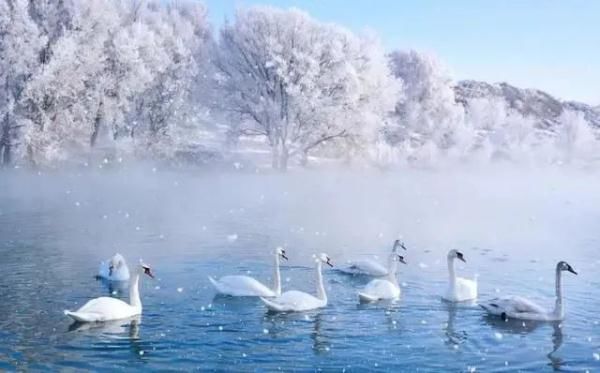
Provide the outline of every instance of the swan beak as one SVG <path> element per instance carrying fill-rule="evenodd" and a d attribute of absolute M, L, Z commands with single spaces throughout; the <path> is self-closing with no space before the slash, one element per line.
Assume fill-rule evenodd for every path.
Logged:
<path fill-rule="evenodd" d="M 286 260 L 288 260 L 288 258 L 285 253 L 286 252 L 282 252 L 281 255 L 282 258 Z"/>
<path fill-rule="evenodd" d="M 144 274 L 148 275 L 149 277 L 153 279 L 155 278 L 152 272 L 151 273 L 151 269 L 147 267 L 145 267 L 144 270 Z"/>
<path fill-rule="evenodd" d="M 576 275 L 578 275 L 578 274 L 571 266 L 570 268 L 569 266 L 568 271 Z"/>
<path fill-rule="evenodd" d="M 326 262 L 326 264 L 330 266 L 331 267 L 333 267 L 332 263 L 330 262 L 329 257 Z"/>
<path fill-rule="evenodd" d="M 466 263 L 466 261 L 462 253 L 458 253 L 457 256 L 457 258 L 465 263 Z"/>
<path fill-rule="evenodd" d="M 112 276 L 114 270 L 114 266 L 113 265 L 109 265 L 109 276 Z"/>
<path fill-rule="evenodd" d="M 404 263 L 402 264 L 407 264 L 407 263 L 404 258 L 403 256 L 398 255 L 399 262 Z"/>
<path fill-rule="evenodd" d="M 404 243 L 400 242 L 401 241 L 397 239 L 396 241 L 395 239 L 393 250 L 394 252 L 397 251 L 398 247 L 400 247 L 405 250 L 407 250 L 406 245 L 405 247 Z"/>

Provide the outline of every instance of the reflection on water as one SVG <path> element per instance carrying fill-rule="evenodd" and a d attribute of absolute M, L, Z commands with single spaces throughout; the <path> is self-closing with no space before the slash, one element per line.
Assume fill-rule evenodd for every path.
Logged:
<path fill-rule="evenodd" d="M 600 370 L 598 338 L 600 326 L 597 273 L 600 268 L 598 256 L 599 187 L 593 179 L 563 183 L 542 178 L 543 183 L 529 180 L 496 188 L 491 181 L 427 174 L 363 177 L 322 175 L 318 180 L 295 175 L 190 175 L 165 172 L 141 183 L 134 175 L 104 176 L 81 182 L 76 176 L 11 181 L 0 177 L 0 370 L 87 370 L 316 371 L 499 371 Z M 270 314 L 259 299 L 217 296 L 206 275 L 248 274 L 268 282 L 272 272 L 271 248 L 286 244 L 290 264 L 281 267 L 283 288 L 315 293 L 315 277 L 310 255 L 325 250 L 334 262 L 366 252 L 385 258 L 392 239 L 400 235 L 411 242 L 400 277 L 403 293 L 398 301 L 358 304 L 357 293 L 371 278 L 326 271 L 324 277 L 329 303 L 326 308 L 304 313 Z M 481 308 L 470 304 L 455 304 L 439 301 L 448 281 L 445 259 L 448 247 L 464 247 L 469 254 L 468 263 L 458 265 L 466 276 L 479 273 L 480 300 L 513 293 L 535 297 L 544 305 L 552 305 L 554 280 L 551 271 L 558 259 L 569 260 L 582 275 L 564 280 L 567 317 L 562 324 L 509 321 L 485 317 Z M 140 283 L 144 317 L 103 324 L 74 324 L 61 313 L 65 309 L 75 309 L 94 297 L 110 295 L 128 301 L 127 285 L 93 280 L 99 262 L 119 250 L 131 264 L 141 258 L 153 265 L 158 278 Z M 571 200 L 570 209 L 563 209 L 566 196 Z M 235 242 L 227 238 L 235 233 Z"/>
<path fill-rule="evenodd" d="M 551 331 L 552 350 L 545 355 L 550 361 L 549 365 L 555 370 L 560 371 L 563 364 L 563 360 L 557 352 L 563 343 L 563 339 L 562 322 L 556 321 L 550 322 L 546 322 L 531 320 L 521 320 L 511 319 L 503 320 L 498 316 L 485 315 L 484 318 L 485 322 L 496 330 L 506 334 L 507 333 L 525 336 L 539 329 L 543 329 L 544 334 Z"/>
<path fill-rule="evenodd" d="M 455 325 L 455 321 L 458 312 L 460 312 L 459 308 L 460 306 L 454 303 L 445 301 L 441 301 L 441 302 L 447 311 L 448 316 L 445 329 L 446 340 L 445 342 L 448 347 L 454 348 L 467 340 L 467 332 L 464 330 L 456 330 Z"/>
<path fill-rule="evenodd" d="M 91 323 L 73 322 L 68 328 L 68 332 L 85 332 L 89 335 L 94 335 L 92 334 L 107 336 L 121 337 L 125 335 L 131 339 L 139 339 L 139 331 L 141 320 L 141 315 L 125 319 L 103 322 Z"/>

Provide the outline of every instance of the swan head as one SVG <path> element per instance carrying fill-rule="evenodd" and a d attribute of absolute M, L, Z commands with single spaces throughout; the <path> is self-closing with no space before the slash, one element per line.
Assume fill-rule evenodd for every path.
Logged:
<path fill-rule="evenodd" d="M 466 261 L 462 252 L 461 252 L 457 250 L 453 249 L 449 251 L 448 255 L 448 259 L 458 259 L 466 263 Z"/>
<path fill-rule="evenodd" d="M 557 265 L 557 269 L 561 271 L 567 271 L 576 275 L 577 275 L 577 272 L 573 269 L 571 265 L 564 261 L 560 261 Z"/>
<path fill-rule="evenodd" d="M 281 247 L 277 247 L 276 250 L 276 255 L 280 256 L 281 257 L 286 260 L 288 260 L 288 257 L 286 255 L 286 251 Z"/>
<path fill-rule="evenodd" d="M 124 265 L 125 265 L 125 260 L 124 258 L 121 254 L 117 253 L 110 259 L 108 269 L 109 267 L 109 274 L 111 277 L 115 269 L 118 269 Z"/>
<path fill-rule="evenodd" d="M 405 250 L 407 250 L 407 249 L 403 242 L 402 243 L 399 239 L 395 239 L 393 247 L 392 252 L 397 252 L 399 248 L 401 248 Z"/>
<path fill-rule="evenodd" d="M 150 266 L 146 264 L 141 260 L 140 261 L 140 272 L 154 279 L 154 275 L 152 271 Z"/>
<path fill-rule="evenodd" d="M 314 255 L 313 254 L 313 258 L 315 258 L 315 260 L 318 264 L 319 261 L 326 264 L 331 267 L 333 267 L 333 265 L 328 255 L 324 253 L 320 253 L 322 254 Z"/>
<path fill-rule="evenodd" d="M 406 262 L 404 257 L 400 255 L 396 255 L 394 259 L 395 260 L 396 260 L 401 263 L 406 264 L 408 263 Z"/>

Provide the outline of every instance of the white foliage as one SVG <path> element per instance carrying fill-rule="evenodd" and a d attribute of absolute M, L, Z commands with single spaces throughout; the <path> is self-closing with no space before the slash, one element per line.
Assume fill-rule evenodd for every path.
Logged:
<path fill-rule="evenodd" d="M 295 9 L 283 10 L 267 7 L 255 7 L 238 11 L 234 23 L 225 25 L 221 31 L 218 62 L 220 87 L 226 96 L 226 110 L 232 114 L 233 124 L 232 133 L 236 136 L 264 136 L 272 148 L 274 168 L 286 168 L 288 157 L 299 155 L 304 158 L 318 147 L 344 140 L 343 144 L 368 142 L 393 108 L 397 99 L 400 87 L 390 73 L 381 48 L 376 40 L 359 37 L 342 28 L 318 22 L 305 13 Z"/>

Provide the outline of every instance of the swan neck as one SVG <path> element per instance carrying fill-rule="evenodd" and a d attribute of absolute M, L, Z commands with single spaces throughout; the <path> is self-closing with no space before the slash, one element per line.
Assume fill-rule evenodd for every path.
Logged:
<path fill-rule="evenodd" d="M 274 281 L 273 290 L 277 295 L 281 295 L 281 282 L 280 267 L 280 263 L 279 254 L 275 253 L 274 274 L 274 278 L 273 276 Z"/>
<path fill-rule="evenodd" d="M 557 266 L 556 273 L 555 286 L 556 296 L 556 300 L 554 313 L 559 317 L 557 318 L 562 318 L 564 315 L 564 308 L 562 296 L 562 280 L 561 271 Z"/>
<path fill-rule="evenodd" d="M 139 292 L 139 281 L 140 275 L 138 272 L 133 278 L 131 283 L 130 284 L 130 305 L 133 307 L 138 307 L 141 309 L 142 306 L 140 297 Z"/>
<path fill-rule="evenodd" d="M 321 261 L 318 261 L 316 267 L 316 272 L 317 294 L 317 298 L 327 301 L 327 297 L 324 286 L 322 272 L 322 265 Z"/>
<path fill-rule="evenodd" d="M 454 265 L 454 258 L 453 258 L 449 256 L 447 259 L 447 263 L 448 267 L 450 284 L 451 287 L 454 288 L 456 283 L 456 277 Z"/>
<path fill-rule="evenodd" d="M 388 269 L 388 273 L 387 277 L 389 281 L 393 283 L 394 285 L 398 286 L 397 274 L 398 266 L 398 261 L 395 260 L 395 254 L 391 254 L 389 258 Z"/>

